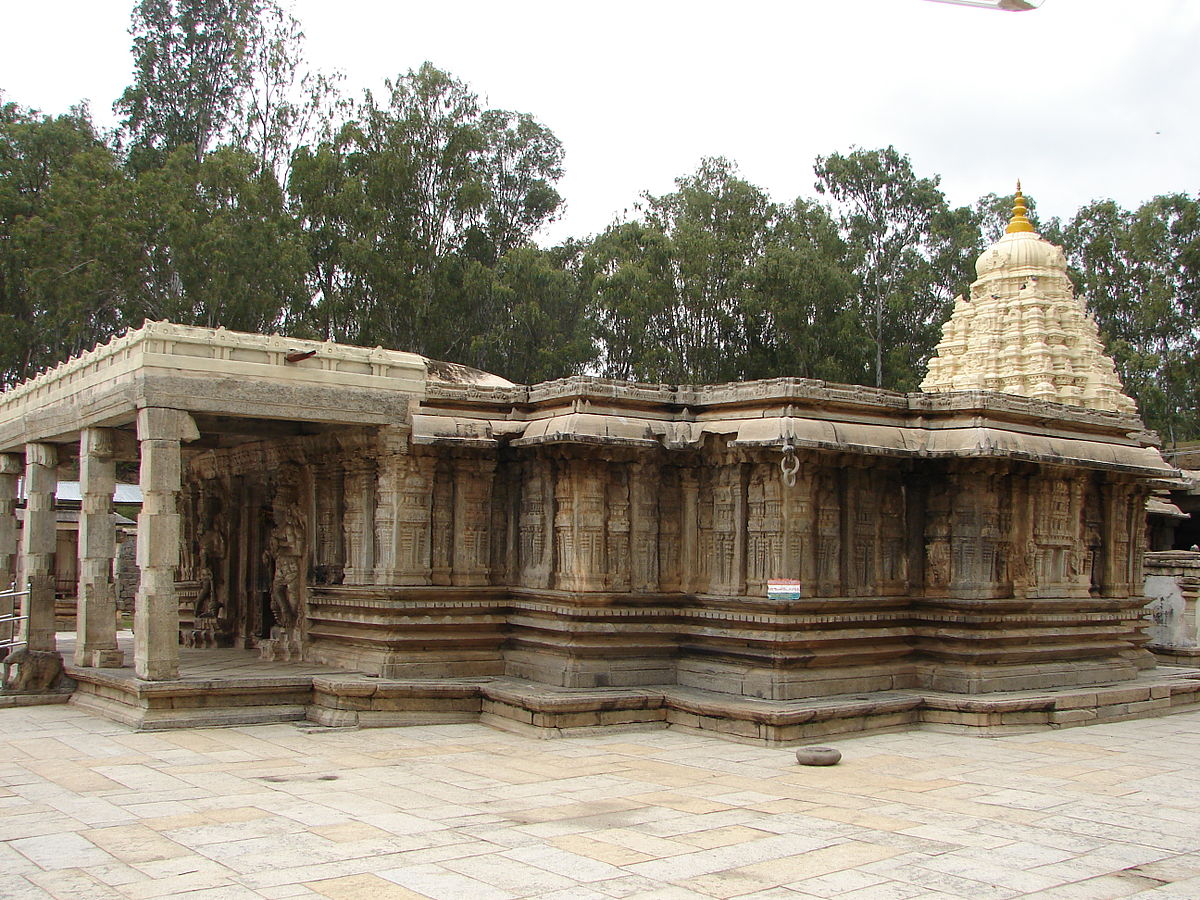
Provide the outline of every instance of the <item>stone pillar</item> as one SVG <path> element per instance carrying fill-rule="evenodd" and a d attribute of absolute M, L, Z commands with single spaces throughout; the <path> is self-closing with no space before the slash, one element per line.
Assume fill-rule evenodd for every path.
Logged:
<path fill-rule="evenodd" d="M 454 479 L 451 459 L 439 458 L 435 464 L 432 489 L 431 526 L 431 583 L 435 585 L 450 585 L 452 572 L 454 521 Z"/>
<path fill-rule="evenodd" d="M 658 591 L 660 586 L 659 565 L 659 543 L 660 535 L 659 496 L 663 488 L 660 464 L 656 461 L 638 460 L 631 467 L 630 489 L 631 501 L 630 534 L 629 540 L 632 560 L 630 586 L 632 591 L 642 593 Z"/>
<path fill-rule="evenodd" d="M 427 585 L 431 583 L 430 545 L 432 489 L 435 461 L 433 457 L 394 454 L 380 458 L 378 502 L 376 509 L 377 554 L 375 572 L 375 583 L 390 585 Z"/>
<path fill-rule="evenodd" d="M 344 477 L 344 499 L 345 507 L 343 521 L 345 540 L 345 560 L 344 583 L 356 585 L 371 584 L 374 579 L 375 460 L 369 456 L 347 459 Z"/>
<path fill-rule="evenodd" d="M 699 576 L 699 488 L 697 470 L 689 468 L 679 470 L 681 488 L 679 537 L 680 541 L 680 556 L 681 590 L 690 593 L 699 591 L 701 587 Z"/>
<path fill-rule="evenodd" d="M 143 408 L 138 411 L 137 428 L 140 457 L 140 483 L 143 495 L 143 507 L 138 519 L 137 563 L 141 574 L 135 609 L 135 675 L 146 680 L 166 680 L 178 677 L 178 643 L 179 621 L 175 579 L 180 557 L 180 518 L 177 507 L 181 483 L 181 441 L 195 440 L 199 436 L 192 418 L 183 411 L 164 408 Z"/>
<path fill-rule="evenodd" d="M 27 630 L 27 647 L 32 651 L 56 651 L 54 604 L 54 560 L 57 541 L 55 503 L 57 452 L 54 445 L 30 442 L 25 449 L 25 483 L 26 505 L 23 548 L 23 569 L 30 586 L 30 595 L 26 598 Z"/>
<path fill-rule="evenodd" d="M 452 565 L 451 584 L 463 586 L 486 585 L 489 581 L 491 498 L 496 464 L 494 459 L 454 459 L 453 464 L 453 510 L 452 521 L 453 533 L 451 559 Z"/>
<path fill-rule="evenodd" d="M 5 591 L 16 581 L 17 524 L 16 511 L 16 481 L 23 468 L 19 454 L 0 454 L 0 591 Z M 0 599 L 0 616 L 10 616 L 15 612 L 16 606 L 11 598 Z M 0 630 L 0 640 L 8 640 L 16 635 L 18 631 L 15 627 L 7 626 Z M 0 648 L 0 658 L 6 654 Z"/>
<path fill-rule="evenodd" d="M 83 429 L 80 441 L 80 474 L 81 508 L 78 539 L 79 569 L 75 663 L 80 666 L 119 667 L 123 666 L 123 654 L 116 646 L 116 591 L 112 575 L 115 550 L 115 528 L 112 513 L 112 499 L 115 483 L 114 439 L 111 430 L 99 428 Z"/>
<path fill-rule="evenodd" d="M 1192 551 L 1162 551 L 1146 554 L 1144 592 L 1151 601 L 1147 609 L 1151 617 L 1149 649 L 1163 662 L 1175 665 L 1195 666 L 1200 660 L 1200 553 Z"/>

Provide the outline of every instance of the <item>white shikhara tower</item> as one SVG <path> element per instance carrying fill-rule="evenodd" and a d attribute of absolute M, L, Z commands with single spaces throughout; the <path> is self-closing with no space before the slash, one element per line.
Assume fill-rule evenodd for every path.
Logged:
<path fill-rule="evenodd" d="M 971 286 L 969 299 L 958 297 L 920 389 L 926 392 L 989 390 L 1097 410 L 1136 414 L 1135 402 L 1124 394 L 1112 360 L 1105 354 L 1095 321 L 1074 293 L 1062 249 L 1042 239 L 1029 221 L 1019 182 L 1013 214 L 1005 235 L 979 258 L 976 265 L 978 278 Z"/>

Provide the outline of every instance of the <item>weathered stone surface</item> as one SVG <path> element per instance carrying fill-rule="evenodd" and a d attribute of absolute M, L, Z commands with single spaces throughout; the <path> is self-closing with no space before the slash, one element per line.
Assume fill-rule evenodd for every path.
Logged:
<path fill-rule="evenodd" d="M 786 740 L 915 722 L 921 703 L 906 691 L 978 694 L 1135 681 L 1148 658 L 1142 613 L 1143 507 L 1150 481 L 1171 471 L 1129 410 L 1093 410 L 978 390 L 949 395 L 904 394 L 797 379 L 702 387 L 639 385 L 579 377 L 525 388 L 441 368 L 409 355 L 317 344 L 315 357 L 289 364 L 280 339 L 170 326 L 159 323 L 0 396 L 0 448 L 28 438 L 34 456 L 85 429 L 80 448 L 94 482 L 137 429 L 145 501 L 139 522 L 136 675 L 147 683 L 176 681 L 179 634 L 193 646 L 258 648 L 268 659 L 306 660 L 404 680 L 508 679 L 505 687 L 459 696 L 376 690 L 353 699 L 321 690 L 324 721 L 412 721 L 426 714 L 480 714 L 558 730 L 671 722 L 754 740 Z M 944 725 L 983 720 L 998 728 L 1050 722 L 1053 709 L 948 708 Z M 89 604 L 109 604 L 98 526 L 86 529 L 81 575 Z M 1136 713 L 1176 696 L 1101 700 L 1095 703 Z M 109 651 L 89 630 L 80 661 Z M 88 515 L 106 510 L 98 488 L 88 492 Z M 776 579 L 796 585 L 786 598 L 768 591 Z M 536 685 L 535 698 L 513 694 L 518 679 Z M 390 398 L 369 416 L 358 416 L 376 394 Z"/>
<path fill-rule="evenodd" d="M 1152 622 L 1148 632 L 1149 642 L 1146 646 L 1162 660 L 1186 665 L 1200 663 L 1200 616 L 1197 611 L 1200 604 L 1200 553 L 1189 551 L 1164 551 L 1146 554 L 1144 592 L 1151 602 L 1147 608 Z"/>
<path fill-rule="evenodd" d="M 796 758 L 799 765 L 814 766 L 832 766 L 840 762 L 842 755 L 840 751 L 835 748 L 814 746 L 809 746 L 796 749 Z"/>

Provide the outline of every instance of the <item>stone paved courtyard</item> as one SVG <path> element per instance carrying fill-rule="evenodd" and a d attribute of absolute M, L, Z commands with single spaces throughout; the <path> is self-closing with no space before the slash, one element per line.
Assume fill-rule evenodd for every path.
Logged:
<path fill-rule="evenodd" d="M 294 724 L 144 733 L 63 706 L 0 710 L 0 895 L 9 898 L 325 898 L 506 900 L 510 898 L 854 898 L 1200 898 L 1200 713 L 996 739 L 915 731 L 838 740 L 845 761 L 834 768 L 799 768 L 791 751 L 742 745 L 676 731 L 654 731 L 541 741 L 471 725 L 336 731 Z"/>

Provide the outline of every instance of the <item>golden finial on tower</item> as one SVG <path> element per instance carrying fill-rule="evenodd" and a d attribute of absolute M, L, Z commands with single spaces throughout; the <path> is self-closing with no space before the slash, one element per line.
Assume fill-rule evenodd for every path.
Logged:
<path fill-rule="evenodd" d="M 1016 193 L 1014 199 L 1013 214 L 1005 234 L 1020 233 L 1034 233 L 1035 229 L 1027 216 L 1027 209 L 1021 188 L 1020 180 L 1018 179 Z"/>

